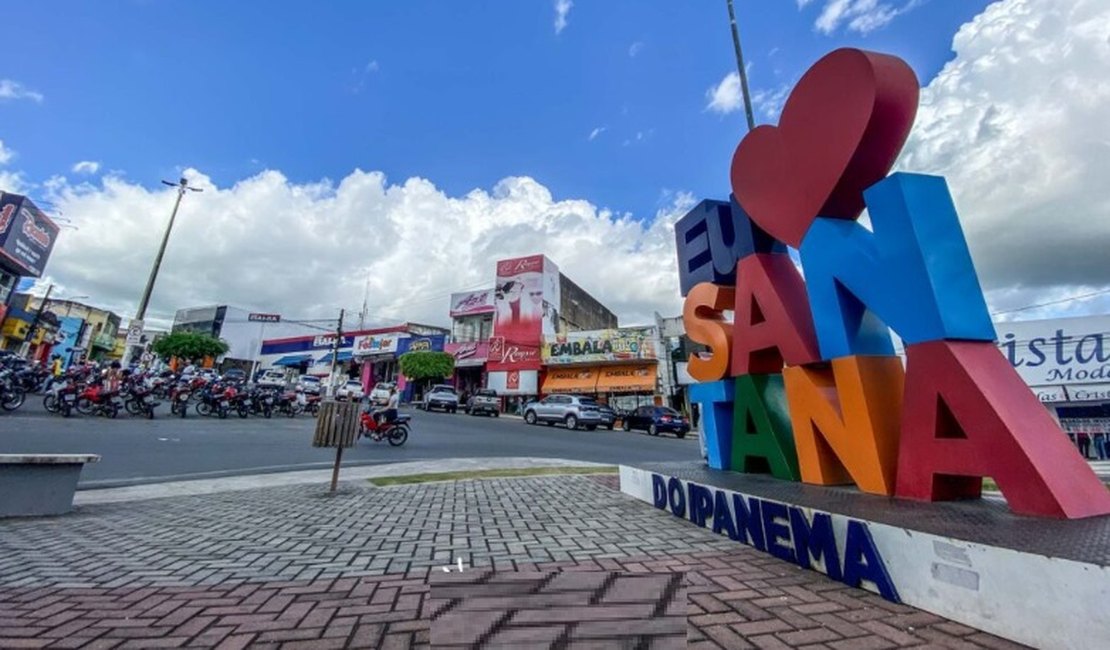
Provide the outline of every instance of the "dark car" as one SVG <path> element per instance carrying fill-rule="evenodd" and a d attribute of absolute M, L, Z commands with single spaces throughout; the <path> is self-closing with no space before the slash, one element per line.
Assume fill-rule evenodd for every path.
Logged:
<path fill-rule="evenodd" d="M 599 402 L 598 407 L 601 418 L 600 426 L 607 428 L 609 430 L 613 430 L 618 416 L 617 412 L 607 404 L 600 404 Z"/>
<path fill-rule="evenodd" d="M 245 381 L 247 376 L 244 370 L 236 368 L 231 368 L 224 372 L 222 377 L 224 381 L 241 382 Z"/>
<path fill-rule="evenodd" d="M 690 424 L 688 420 L 675 410 L 668 407 L 649 405 L 639 407 L 627 415 L 623 420 L 623 431 L 643 430 L 654 436 L 664 432 L 674 433 L 678 438 L 683 438 L 690 429 Z"/>

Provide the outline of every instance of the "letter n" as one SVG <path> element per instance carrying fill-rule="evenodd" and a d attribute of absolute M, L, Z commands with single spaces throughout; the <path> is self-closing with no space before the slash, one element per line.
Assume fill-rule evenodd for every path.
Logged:
<path fill-rule="evenodd" d="M 889 496 L 894 491 L 898 457 L 898 446 L 904 374 L 900 358 L 887 356 L 852 356 L 834 359 L 830 368 L 790 367 L 783 371 L 802 481 L 820 486 L 855 482 L 862 491 Z"/>
<path fill-rule="evenodd" d="M 733 422 L 732 470 L 752 473 L 769 473 L 777 478 L 795 481 L 799 480 L 798 464 L 787 407 L 782 374 L 765 375 L 747 375 L 736 378 L 735 383 Z"/>
<path fill-rule="evenodd" d="M 1110 514 L 1110 494 L 1055 423 L 1047 411 L 993 343 L 962 341 L 938 341 L 907 346 L 906 392 L 895 496 L 930 501 L 980 497 L 982 477 L 990 477 L 997 483 L 1012 511 L 1022 514 L 1072 519 Z"/>
<path fill-rule="evenodd" d="M 800 365 L 814 362 L 820 359 L 804 282 L 787 254 L 754 254 L 741 259 L 737 265 L 737 279 L 731 372 L 733 376 L 779 373 L 785 364 Z"/>

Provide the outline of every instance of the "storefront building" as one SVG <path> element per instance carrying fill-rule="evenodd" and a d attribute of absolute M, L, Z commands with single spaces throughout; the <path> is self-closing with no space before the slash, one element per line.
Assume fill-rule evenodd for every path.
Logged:
<path fill-rule="evenodd" d="M 630 410 L 642 404 L 662 404 L 668 391 L 663 385 L 660 369 L 660 345 L 658 328 L 649 326 L 562 333 L 545 337 L 542 352 L 544 370 L 541 394 L 564 393 L 591 395 L 617 409 Z"/>
<path fill-rule="evenodd" d="M 450 316 L 452 320 L 451 341 L 444 349 L 455 358 L 455 370 L 451 381 L 462 396 L 472 394 L 475 390 L 485 387 L 487 382 L 486 363 L 488 358 L 489 340 L 492 334 L 495 309 L 495 290 L 491 288 L 452 294 L 450 300 Z"/>
<path fill-rule="evenodd" d="M 21 278 L 40 278 L 43 273 L 59 233 L 59 227 L 25 196 L 0 191 L 0 332 L 6 331 L 10 334 L 22 327 L 16 324 L 9 324 L 10 311 Z M 53 335 L 43 328 L 35 332 L 23 331 L 24 337 L 0 335 L 0 347 L 9 345 L 18 338 L 17 352 L 21 349 L 27 336 L 40 341 L 32 344 L 40 354 L 53 343 L 46 340 Z M 29 326 L 30 320 L 20 319 Z"/>

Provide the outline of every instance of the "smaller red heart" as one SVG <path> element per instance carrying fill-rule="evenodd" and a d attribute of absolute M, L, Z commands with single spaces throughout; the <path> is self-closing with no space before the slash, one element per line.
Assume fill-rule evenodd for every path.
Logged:
<path fill-rule="evenodd" d="M 919 85 L 913 70 L 902 60 L 894 56 L 846 48 L 828 53 L 803 75 L 785 103 L 778 127 L 763 125 L 746 134 L 733 155 L 730 177 L 733 193 L 748 215 L 764 230 L 781 241 L 797 248 L 816 217 L 857 219 L 864 207 L 863 191 L 886 176 L 902 148 L 912 126 L 917 109 Z"/>

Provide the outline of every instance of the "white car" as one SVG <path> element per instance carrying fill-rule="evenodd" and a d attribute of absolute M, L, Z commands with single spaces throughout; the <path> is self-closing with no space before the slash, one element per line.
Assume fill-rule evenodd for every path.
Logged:
<path fill-rule="evenodd" d="M 350 380 L 337 389 L 335 396 L 337 400 L 361 400 L 365 394 L 361 381 L 357 380 Z"/>
<path fill-rule="evenodd" d="M 321 382 L 318 377 L 307 375 L 301 375 L 297 381 L 297 387 L 304 393 L 314 395 L 319 395 L 321 392 Z"/>
<path fill-rule="evenodd" d="M 388 403 L 391 389 L 396 385 L 391 382 L 378 382 L 370 393 L 370 403 L 378 405 L 384 405 Z"/>
<path fill-rule="evenodd" d="M 287 384 L 285 372 L 280 370 L 265 370 L 257 380 L 257 384 L 260 386 L 279 387 L 284 388 Z"/>

